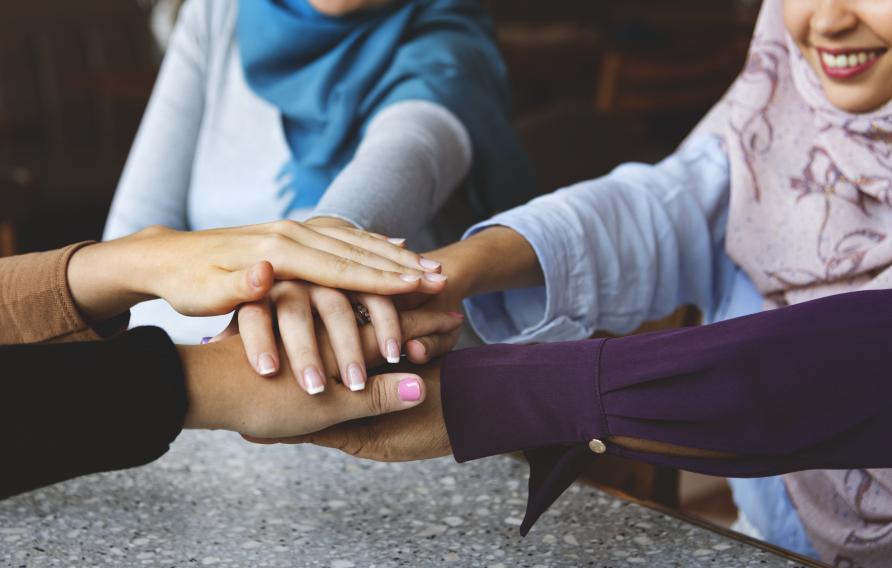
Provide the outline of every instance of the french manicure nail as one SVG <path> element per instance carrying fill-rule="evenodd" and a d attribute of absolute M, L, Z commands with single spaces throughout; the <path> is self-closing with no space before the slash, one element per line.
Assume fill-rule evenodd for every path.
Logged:
<path fill-rule="evenodd" d="M 400 381 L 398 384 L 398 395 L 401 401 L 406 402 L 417 402 L 421 397 L 421 389 L 419 381 L 416 377 L 410 377 Z"/>
<path fill-rule="evenodd" d="M 424 276 L 425 279 L 432 282 L 442 282 L 447 280 L 447 276 L 443 274 L 435 273 L 425 273 Z"/>
<path fill-rule="evenodd" d="M 406 242 L 406 238 L 387 238 L 388 242 L 397 246 L 401 246 Z"/>
<path fill-rule="evenodd" d="M 435 270 L 441 267 L 441 263 L 427 258 L 421 257 L 419 261 L 419 265 L 423 268 L 429 270 Z"/>
<path fill-rule="evenodd" d="M 396 340 L 391 338 L 387 340 L 385 345 L 386 355 L 387 362 L 393 364 L 400 362 L 400 348 L 399 344 Z"/>
<path fill-rule="evenodd" d="M 200 342 L 201 345 L 205 345 L 209 343 L 211 341 L 212 337 L 208 336 L 204 337 L 203 337 Z"/>
<path fill-rule="evenodd" d="M 314 367 L 307 367 L 304 372 L 304 378 L 307 392 L 311 395 L 314 395 L 323 392 L 325 388 L 323 379 L 318 370 Z"/>
<path fill-rule="evenodd" d="M 407 282 L 414 283 L 419 281 L 421 277 L 419 275 L 409 274 L 401 274 L 400 277 L 403 281 Z"/>
<path fill-rule="evenodd" d="M 262 353 L 258 358 L 258 368 L 260 374 L 266 376 L 274 374 L 277 370 L 276 362 L 273 356 L 269 353 Z"/>
<path fill-rule="evenodd" d="M 347 385 L 350 390 L 354 392 L 363 390 L 365 387 L 365 378 L 359 365 L 353 363 L 348 366 L 347 373 Z"/>

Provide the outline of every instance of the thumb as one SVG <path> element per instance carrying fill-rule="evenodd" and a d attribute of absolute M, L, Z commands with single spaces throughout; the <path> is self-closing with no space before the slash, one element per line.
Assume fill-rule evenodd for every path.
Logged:
<path fill-rule="evenodd" d="M 222 302 L 231 310 L 240 304 L 259 300 L 267 294 L 274 283 L 274 269 L 269 261 L 261 261 L 245 269 L 230 272 L 224 276 L 224 281 L 219 292 L 224 296 Z"/>
<path fill-rule="evenodd" d="M 369 378 L 364 391 L 354 392 L 349 392 L 343 389 L 344 403 L 341 407 L 340 421 L 346 421 L 371 416 L 375 416 L 409 409 L 422 403 L 426 394 L 424 381 L 417 375 L 402 373 L 392 373 L 379 375 Z"/>

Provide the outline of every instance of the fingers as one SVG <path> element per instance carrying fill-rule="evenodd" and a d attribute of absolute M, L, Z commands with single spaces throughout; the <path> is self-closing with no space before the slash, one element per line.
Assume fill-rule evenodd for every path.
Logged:
<path fill-rule="evenodd" d="M 342 381 L 352 391 L 360 391 L 365 388 L 366 380 L 366 371 L 358 327 L 352 305 L 347 296 L 337 290 L 316 286 L 311 286 L 310 291 L 311 301 L 325 326 L 330 343 L 335 356 Z"/>
<path fill-rule="evenodd" d="M 387 362 L 392 364 L 399 363 L 401 355 L 402 336 L 401 332 L 400 317 L 391 300 L 386 297 L 367 294 L 356 295 L 356 300 L 365 305 L 368 310 L 381 355 Z"/>
<path fill-rule="evenodd" d="M 438 335 L 451 333 L 459 329 L 464 322 L 465 317 L 461 312 L 451 311 L 445 313 L 428 309 L 417 309 L 419 310 L 404 311 L 399 314 L 401 328 L 406 339 L 413 339 L 430 335 Z"/>
<path fill-rule="evenodd" d="M 418 375 L 402 373 L 391 373 L 370 377 L 366 389 L 358 394 L 336 389 L 326 393 L 318 400 L 327 406 L 328 427 L 314 433 L 272 439 L 243 435 L 246 440 L 259 444 L 282 443 L 294 444 L 309 443 L 335 448 L 356 455 L 363 451 L 370 452 L 369 444 L 376 443 L 377 438 L 369 424 L 365 423 L 349 422 L 362 418 L 403 411 L 420 405 L 425 399 L 427 395 L 425 383 Z M 383 447 L 370 453 L 377 455 L 375 459 L 388 459 L 380 453 L 387 450 Z"/>
<path fill-rule="evenodd" d="M 240 307 L 236 316 L 246 355 L 251 365 L 259 375 L 270 377 L 278 372 L 280 365 L 273 324 L 273 316 L 269 298 L 258 301 L 244 304 Z"/>
<path fill-rule="evenodd" d="M 318 232 L 390 260 L 402 266 L 427 272 L 440 272 L 441 264 L 404 248 L 405 239 L 383 239 L 378 235 L 374 235 L 363 231 L 340 228 L 318 227 L 313 229 Z"/>
<path fill-rule="evenodd" d="M 319 356 L 308 284 L 293 282 L 284 282 L 276 285 L 271 296 L 276 309 L 279 330 L 286 355 L 298 383 L 302 389 L 311 395 L 319 394 L 325 390 L 325 379 L 321 371 L 323 367 Z"/>
<path fill-rule="evenodd" d="M 452 350 L 457 342 L 460 334 L 460 328 L 448 333 L 435 335 L 431 335 L 411 340 L 406 344 L 406 353 L 408 358 L 412 363 L 419 364 L 424 364 L 435 358 Z"/>

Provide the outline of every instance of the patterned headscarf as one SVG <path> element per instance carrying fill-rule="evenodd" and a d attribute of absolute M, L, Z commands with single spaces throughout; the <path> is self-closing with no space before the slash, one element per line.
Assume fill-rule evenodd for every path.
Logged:
<path fill-rule="evenodd" d="M 827 98 L 816 74 L 784 27 L 782 0 L 765 0 L 745 68 L 722 101 L 693 134 L 713 133 L 723 136 L 731 166 L 731 192 L 726 247 L 731 258 L 748 274 L 770 305 L 786 305 L 846 291 L 892 287 L 892 102 L 867 114 L 851 114 L 834 107 Z M 892 566 L 892 470 L 807 471 L 786 476 L 787 486 L 817 551 L 837 567 Z M 842 389 L 846 377 L 839 377 Z"/>

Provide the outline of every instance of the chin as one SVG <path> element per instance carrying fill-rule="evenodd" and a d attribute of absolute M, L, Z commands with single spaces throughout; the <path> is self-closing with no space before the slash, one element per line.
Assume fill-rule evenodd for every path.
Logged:
<path fill-rule="evenodd" d="M 878 109 L 884 105 L 889 101 L 889 97 L 878 97 L 873 93 L 865 93 L 850 89 L 842 89 L 834 85 L 825 85 L 825 93 L 830 103 L 835 107 L 843 111 L 855 114 L 868 113 Z"/>

